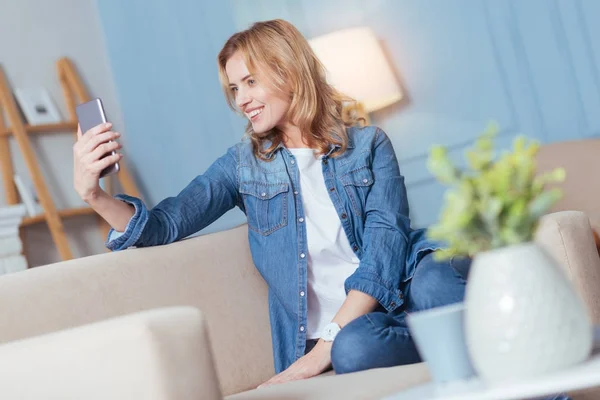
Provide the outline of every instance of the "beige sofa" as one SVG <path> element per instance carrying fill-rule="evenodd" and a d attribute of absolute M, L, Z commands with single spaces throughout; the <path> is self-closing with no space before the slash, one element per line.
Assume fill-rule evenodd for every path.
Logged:
<path fill-rule="evenodd" d="M 165 246 L 135 249 L 72 260 L 0 277 L 0 355 L 0 399 L 220 399 L 224 395 L 228 399 L 375 399 L 429 380 L 426 364 L 373 370 L 340 376 L 330 375 L 256 390 L 252 390 L 274 374 L 267 306 L 267 287 L 252 263 L 247 240 L 246 225 L 227 231 L 194 238 Z M 544 216 L 536 239 L 559 261 L 587 303 L 595 323 L 600 320 L 600 260 L 595 250 L 587 216 L 581 212 L 567 211 Z"/>
<path fill-rule="evenodd" d="M 600 180 L 593 175 L 600 169 L 600 137 L 551 143 L 541 146 L 537 156 L 537 163 L 539 172 L 546 172 L 558 167 L 563 167 L 567 173 L 566 181 L 559 185 L 563 190 L 564 195 L 553 207 L 552 211 L 576 210 L 585 212 L 589 218 L 593 228 L 600 238 Z"/>

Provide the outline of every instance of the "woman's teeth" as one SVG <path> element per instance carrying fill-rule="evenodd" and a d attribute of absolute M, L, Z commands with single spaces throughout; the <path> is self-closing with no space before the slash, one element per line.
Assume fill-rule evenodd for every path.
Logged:
<path fill-rule="evenodd" d="M 247 114 L 250 118 L 252 118 L 256 116 L 262 112 L 263 111 L 263 107 L 262 107 L 259 109 L 253 110 L 253 111 Z"/>

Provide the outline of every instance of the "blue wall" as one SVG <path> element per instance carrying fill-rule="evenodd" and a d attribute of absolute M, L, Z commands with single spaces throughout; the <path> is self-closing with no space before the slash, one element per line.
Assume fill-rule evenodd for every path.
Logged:
<path fill-rule="evenodd" d="M 205 1 L 132 1 L 102 0 L 97 3 L 106 35 L 108 50 L 125 120 L 128 151 L 150 205 L 177 192 L 242 135 L 244 122 L 228 110 L 218 86 L 215 57 L 228 36 L 257 20 L 284 18 L 295 24 L 308 38 L 346 27 L 368 25 L 377 34 L 408 96 L 408 101 L 374 113 L 373 123 L 383 128 L 392 137 L 407 183 L 414 226 L 426 226 L 437 219 L 444 189 L 433 180 L 425 167 L 427 153 L 433 142 L 450 146 L 456 161 L 461 160 L 465 146 L 482 131 L 490 120 L 496 120 L 503 129 L 497 145 L 507 148 L 515 134 L 524 133 L 544 143 L 600 135 L 600 42 L 591 38 L 600 37 L 600 25 L 594 24 L 600 16 L 600 2 L 593 0 L 530 0 L 526 1 L 430 0 L 426 2 L 390 0 L 233 0 L 219 2 Z M 243 220 L 240 212 L 231 212 L 208 230 L 222 229 Z"/>
<path fill-rule="evenodd" d="M 245 122 L 227 108 L 218 80 L 216 57 L 225 41 L 236 30 L 231 7 L 227 1 L 214 2 L 210 1 L 180 0 L 172 2 L 164 0 L 99 0 L 97 4 L 125 125 L 123 141 L 125 153 L 148 206 L 153 206 L 166 197 L 176 195 L 197 175 L 205 171 L 212 162 L 243 136 Z M 246 219 L 236 208 L 205 231 L 213 231 L 233 226 Z"/>

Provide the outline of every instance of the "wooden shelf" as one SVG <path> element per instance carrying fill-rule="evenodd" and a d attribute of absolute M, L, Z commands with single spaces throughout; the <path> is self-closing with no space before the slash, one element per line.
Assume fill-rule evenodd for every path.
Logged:
<path fill-rule="evenodd" d="M 92 208 L 88 207 L 80 207 L 78 208 L 71 208 L 60 210 L 58 210 L 59 215 L 64 218 L 85 215 L 92 215 L 96 213 Z M 22 220 L 21 226 L 27 226 L 43 222 L 46 220 L 45 214 L 40 214 L 33 217 L 26 217 Z"/>
<path fill-rule="evenodd" d="M 63 223 L 64 218 L 97 214 L 89 207 L 78 207 L 59 210 L 56 206 L 45 181 L 43 172 L 31 139 L 32 135 L 47 134 L 71 134 L 73 141 L 77 140 L 74 136 L 77 130 L 77 104 L 88 102 L 91 98 L 74 64 L 67 58 L 63 57 L 56 62 L 58 79 L 63 93 L 67 112 L 62 121 L 48 124 L 28 124 L 20 111 L 2 65 L 0 67 L 0 183 L 3 187 L 7 205 L 19 203 L 20 197 L 14 181 L 15 171 L 11 146 L 13 139 L 19 150 L 43 208 L 39 215 L 24 218 L 20 226 L 27 226 L 42 223 L 47 224 L 50 234 L 62 260 L 71 260 L 73 256 Z M 108 188 L 113 178 L 118 180 L 123 192 L 135 197 L 141 197 L 134 181 L 125 164 L 121 162 L 119 174 L 114 177 L 106 177 Z M 102 218 L 95 218 L 103 237 L 107 237 L 110 227 Z M 51 159 L 47 162 L 58 162 L 63 163 L 67 160 L 57 160 Z"/>
<path fill-rule="evenodd" d="M 29 125 L 25 125 L 25 130 L 29 133 L 45 133 L 66 132 L 64 131 L 75 132 L 77 129 L 77 122 L 71 121 L 64 122 L 54 123 L 49 124 Z M 12 134 L 12 130 L 9 128 L 0 131 L 0 136 L 8 136 Z"/>

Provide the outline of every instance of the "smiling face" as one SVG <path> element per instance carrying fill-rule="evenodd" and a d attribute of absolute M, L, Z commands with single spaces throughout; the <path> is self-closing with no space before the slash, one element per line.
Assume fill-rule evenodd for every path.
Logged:
<path fill-rule="evenodd" d="M 332 155 L 343 154 L 348 142 L 346 126 L 355 125 L 356 121 L 344 118 L 342 114 L 343 102 L 352 101 L 326 82 L 326 72 L 307 41 L 295 26 L 284 20 L 275 20 L 256 22 L 250 28 L 236 33 L 227 40 L 217 57 L 219 79 L 227 102 L 231 109 L 242 112 L 249 120 L 245 130 L 247 138 L 251 141 L 254 155 L 259 159 L 266 161 L 272 160 L 272 152 L 282 144 L 288 148 L 307 147 L 318 149 L 321 154 L 329 153 L 332 143 L 341 149 Z"/>
<path fill-rule="evenodd" d="M 290 106 L 290 103 L 283 94 L 270 85 L 264 75 L 251 74 L 248 69 L 243 56 L 238 50 L 228 60 L 225 67 L 230 89 L 237 107 L 250 121 L 253 129 L 255 133 L 264 133 L 276 127 L 283 129 L 288 122 L 286 117 Z"/>

